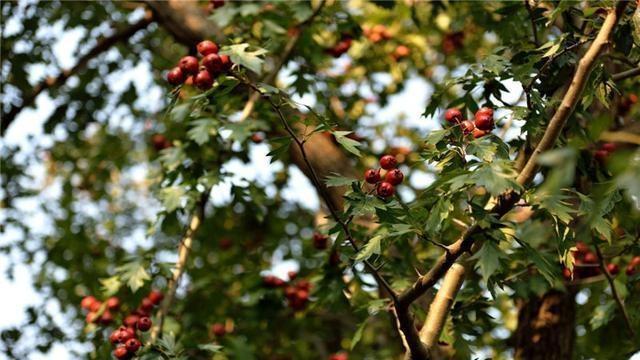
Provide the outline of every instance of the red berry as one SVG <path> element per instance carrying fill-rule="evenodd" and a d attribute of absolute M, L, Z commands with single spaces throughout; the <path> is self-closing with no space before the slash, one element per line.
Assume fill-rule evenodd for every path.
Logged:
<path fill-rule="evenodd" d="M 494 113 L 493 109 L 487 107 L 483 107 L 476 111 L 475 116 L 477 118 L 480 116 L 485 115 L 487 115 L 491 118 L 493 118 L 493 113 Z"/>
<path fill-rule="evenodd" d="M 348 360 L 348 355 L 345 353 L 335 353 L 337 354 L 332 354 L 329 358 L 329 360 Z"/>
<path fill-rule="evenodd" d="M 475 128 L 472 132 L 473 137 L 477 139 L 478 138 L 482 137 L 489 133 L 489 131 L 481 130 L 477 128 Z"/>
<path fill-rule="evenodd" d="M 119 329 L 115 329 L 117 330 L 112 331 L 110 335 L 109 336 L 109 340 L 111 344 L 115 344 L 119 342 L 119 336 L 118 338 L 119 333 Z"/>
<path fill-rule="evenodd" d="M 194 79 L 194 83 L 199 89 L 203 90 L 207 90 L 211 88 L 213 84 L 214 81 L 209 71 L 205 70 L 201 70 L 195 77 Z"/>
<path fill-rule="evenodd" d="M 123 322 L 127 327 L 132 327 L 130 328 L 136 327 L 136 325 L 140 317 L 137 315 L 132 314 L 127 316 L 126 316 Z"/>
<path fill-rule="evenodd" d="M 634 104 L 638 102 L 638 96 L 635 94 L 632 94 L 628 95 L 629 102 L 632 104 Z"/>
<path fill-rule="evenodd" d="M 395 192 L 394 186 L 390 183 L 385 181 L 380 183 L 377 188 L 377 194 L 382 197 L 387 198 L 393 196 Z"/>
<path fill-rule="evenodd" d="M 109 310 L 105 310 L 100 317 L 99 322 L 104 325 L 108 325 L 112 323 L 114 319 L 113 315 Z"/>
<path fill-rule="evenodd" d="M 133 353 L 134 353 L 141 347 L 141 343 L 138 339 L 134 338 L 130 338 L 132 339 L 127 340 L 125 344 L 125 346 L 128 352 Z"/>
<path fill-rule="evenodd" d="M 404 176 L 401 170 L 397 169 L 393 169 L 389 171 L 388 171 L 385 176 L 385 182 L 387 182 L 393 185 L 397 185 L 403 182 Z"/>
<path fill-rule="evenodd" d="M 563 276 L 566 280 L 570 280 L 572 275 L 571 271 L 567 268 L 563 268 L 562 274 Z"/>
<path fill-rule="evenodd" d="M 463 120 L 463 116 L 460 110 L 455 108 L 450 108 L 445 111 L 445 119 L 447 122 L 454 123 L 458 123 Z"/>
<path fill-rule="evenodd" d="M 600 150 L 602 150 L 606 151 L 610 153 L 615 151 L 617 147 L 615 143 L 607 142 L 608 143 L 604 143 L 600 146 Z"/>
<path fill-rule="evenodd" d="M 117 342 L 121 343 L 125 343 L 128 340 L 134 337 L 135 337 L 135 332 L 132 328 L 123 326 L 116 330 L 116 336 Z"/>
<path fill-rule="evenodd" d="M 625 272 L 627 276 L 631 276 L 635 274 L 636 272 L 636 267 L 631 264 L 630 264 L 626 267 Z"/>
<path fill-rule="evenodd" d="M 367 183 L 374 184 L 380 181 L 381 178 L 380 173 L 380 169 L 368 169 L 365 173 L 365 180 Z"/>
<path fill-rule="evenodd" d="M 598 258 L 595 253 L 591 252 L 587 252 L 584 257 L 584 262 L 587 264 L 594 264 L 598 263 Z"/>
<path fill-rule="evenodd" d="M 634 256 L 630 262 L 630 264 L 634 266 L 635 267 L 640 266 L 640 256 Z"/>
<path fill-rule="evenodd" d="M 137 325 L 137 329 L 143 332 L 144 332 L 148 331 L 151 327 L 152 326 L 152 322 L 150 318 L 148 317 L 142 317 L 138 320 Z"/>
<path fill-rule="evenodd" d="M 129 353 L 124 345 L 117 346 L 113 353 L 116 358 L 119 359 L 128 359 L 129 357 Z"/>
<path fill-rule="evenodd" d="M 609 152 L 605 150 L 596 150 L 594 154 L 595 159 L 601 162 L 603 162 L 608 159 L 609 153 Z"/>
<path fill-rule="evenodd" d="M 328 242 L 328 236 L 318 233 L 314 233 L 313 238 L 313 244 L 316 249 L 322 250 L 327 248 Z"/>
<path fill-rule="evenodd" d="M 607 264 L 607 270 L 610 274 L 614 276 L 618 274 L 619 272 L 619 268 L 617 264 L 611 263 L 609 264 Z"/>
<path fill-rule="evenodd" d="M 576 244 L 577 251 L 584 254 L 588 253 L 590 251 L 588 246 L 585 242 L 581 241 L 577 241 Z"/>
<path fill-rule="evenodd" d="M 474 123 L 475 127 L 481 130 L 490 130 L 492 129 L 494 125 L 492 116 L 489 115 L 485 113 L 481 113 L 483 114 L 476 115 Z"/>
<path fill-rule="evenodd" d="M 96 300 L 91 305 L 89 309 L 92 312 L 98 312 L 100 309 L 102 305 L 102 303 L 100 301 Z"/>
<path fill-rule="evenodd" d="M 214 9 L 217 8 L 224 6 L 225 2 L 225 0 L 210 0 L 210 4 L 212 4 Z"/>
<path fill-rule="evenodd" d="M 167 81 L 172 85 L 176 86 L 181 84 L 184 83 L 185 79 L 184 73 L 182 69 L 179 67 L 174 67 L 174 68 L 170 70 L 167 74 Z"/>
<path fill-rule="evenodd" d="M 203 58 L 202 60 L 202 64 L 206 69 L 208 71 L 212 74 L 217 74 L 223 71 L 223 65 L 221 57 L 218 54 L 212 53 Z"/>
<path fill-rule="evenodd" d="M 302 289 L 308 291 L 310 290 L 312 286 L 310 282 L 308 280 L 304 279 L 300 280 L 296 285 L 296 286 L 298 289 Z"/>
<path fill-rule="evenodd" d="M 164 295 L 160 291 L 156 290 L 151 290 L 147 297 L 154 305 L 159 305 L 162 300 L 163 300 Z"/>
<path fill-rule="evenodd" d="M 297 272 L 293 271 L 289 271 L 287 274 L 287 275 L 289 279 L 289 281 L 293 281 L 297 276 Z"/>
<path fill-rule="evenodd" d="M 229 56 L 227 55 L 220 55 L 220 58 L 222 62 L 223 68 L 225 71 L 230 70 L 233 64 L 231 61 Z"/>
<path fill-rule="evenodd" d="M 207 55 L 217 53 L 218 51 L 218 45 L 213 42 L 209 40 L 205 40 L 197 44 L 197 50 L 201 55 L 206 57 Z"/>
<path fill-rule="evenodd" d="M 226 330 L 224 324 L 220 323 L 214 323 L 211 328 L 212 330 L 212 332 L 215 336 L 220 337 L 224 336 L 226 334 Z"/>
<path fill-rule="evenodd" d="M 284 293 L 285 297 L 290 300 L 296 297 L 297 291 L 295 287 L 291 286 L 287 286 L 286 288 L 285 286 Z"/>
<path fill-rule="evenodd" d="M 382 168 L 386 170 L 394 169 L 397 165 L 397 161 L 394 155 L 385 155 L 381 157 L 379 162 Z"/>
<path fill-rule="evenodd" d="M 296 292 L 296 297 L 301 301 L 302 301 L 306 302 L 309 298 L 309 294 L 307 290 L 306 290 L 301 289 Z"/>
<path fill-rule="evenodd" d="M 409 55 L 410 54 L 410 50 L 407 46 L 403 45 L 398 45 L 395 50 L 394 53 L 394 57 L 397 59 L 403 58 Z"/>
<path fill-rule="evenodd" d="M 469 120 L 465 120 L 460 123 L 460 126 L 463 132 L 463 134 L 467 134 L 472 133 L 475 128 L 475 126 L 473 122 Z"/>
<path fill-rule="evenodd" d="M 149 312 L 153 309 L 154 305 L 154 303 L 148 298 L 143 298 L 140 306 L 141 310 L 146 311 L 144 312 Z"/>
<path fill-rule="evenodd" d="M 273 284 L 276 287 L 281 287 L 285 285 L 285 281 L 277 277 L 275 277 Z"/>
<path fill-rule="evenodd" d="M 95 323 L 98 319 L 99 318 L 97 313 L 95 312 L 88 312 L 86 316 L 86 322 L 89 323 Z"/>
<path fill-rule="evenodd" d="M 264 140 L 264 135 L 260 133 L 255 133 L 251 135 L 251 141 L 256 144 L 259 144 L 263 142 Z"/>
<path fill-rule="evenodd" d="M 106 303 L 109 310 L 116 310 L 118 309 L 120 305 L 120 301 L 119 298 L 115 297 L 111 297 L 107 299 Z"/>
<path fill-rule="evenodd" d="M 82 299 L 80 304 L 81 308 L 88 310 L 91 309 L 93 303 L 98 301 L 97 300 L 95 297 L 91 296 L 87 296 Z"/>
<path fill-rule="evenodd" d="M 192 56 L 185 56 L 179 60 L 178 66 L 182 71 L 185 75 L 194 75 L 198 73 L 199 67 L 198 60 L 196 57 Z"/>

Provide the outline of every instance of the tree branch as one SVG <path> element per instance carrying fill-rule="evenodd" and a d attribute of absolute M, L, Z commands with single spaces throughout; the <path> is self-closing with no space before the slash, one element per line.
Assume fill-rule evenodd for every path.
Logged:
<path fill-rule="evenodd" d="M 598 245 L 594 241 L 594 246 L 598 257 L 598 261 L 601 272 L 604 274 L 610 286 L 613 297 L 622 315 L 628 330 L 632 338 L 635 338 L 635 333 L 625 306 L 623 302 L 618 293 L 611 275 L 605 266 L 603 257 Z"/>
<path fill-rule="evenodd" d="M 150 343 L 153 344 L 161 333 L 165 317 L 173 303 L 180 280 L 185 270 L 186 262 L 191 250 L 194 236 L 196 232 L 199 228 L 204 217 L 205 208 L 210 194 L 210 190 L 206 190 L 202 195 L 192 216 L 189 224 L 179 245 L 178 252 L 178 259 L 174 268 L 172 277 L 169 282 L 167 291 L 166 291 L 164 300 L 156 314 L 156 320 L 150 335 Z"/>
<path fill-rule="evenodd" d="M 9 112 L 2 115 L 2 120 L 0 126 L 0 135 L 4 136 L 4 134 L 15 118 L 24 108 L 32 105 L 39 94 L 48 89 L 60 86 L 65 83 L 67 79 L 83 69 L 90 60 L 111 48 L 112 46 L 121 41 L 126 41 L 138 31 L 147 27 L 153 21 L 153 16 L 151 12 L 146 12 L 143 18 L 137 22 L 101 40 L 91 49 L 86 54 L 79 58 L 75 66 L 66 70 L 62 70 L 60 74 L 56 77 L 49 77 L 43 80 L 35 86 L 29 94 L 23 97 L 20 105 L 12 106 Z"/>
<path fill-rule="evenodd" d="M 420 332 L 420 338 L 427 348 L 432 348 L 438 341 L 450 309 L 453 304 L 457 294 L 461 287 L 464 280 L 465 270 L 464 266 L 457 264 L 453 264 L 446 274 L 444 278 L 441 286 L 431 304 L 423 326 Z"/>
<path fill-rule="evenodd" d="M 526 8 L 529 15 L 530 20 L 533 34 L 534 44 L 537 47 L 541 46 L 540 45 L 537 32 L 537 28 L 535 22 L 533 10 L 530 3 L 529 4 L 529 0 L 524 0 L 524 3 Z"/>
<path fill-rule="evenodd" d="M 561 104 L 550 121 L 541 141 L 517 178 L 517 182 L 523 186 L 529 183 L 534 176 L 537 168 L 537 156 L 541 153 L 552 148 L 556 141 L 562 128 L 573 111 L 580 98 L 586 82 L 594 66 L 596 58 L 608 43 L 614 27 L 618 21 L 626 2 L 620 2 L 615 10 L 610 10 L 597 36 L 579 63 L 571 83 L 564 96 Z M 444 275 L 460 256 L 470 251 L 474 243 L 473 236 L 481 230 L 477 224 L 473 224 L 461 236 L 456 242 L 449 246 L 449 250 L 442 255 L 437 260 L 428 273 L 418 278 L 412 286 L 399 295 L 399 304 L 407 307 L 428 290 Z M 512 191 L 499 197 L 490 212 L 499 218 L 511 210 L 521 196 Z"/>
<path fill-rule="evenodd" d="M 640 75 L 640 67 L 637 67 L 632 69 L 624 71 L 614 74 L 611 76 L 612 80 L 616 81 L 620 81 L 636 76 Z"/>

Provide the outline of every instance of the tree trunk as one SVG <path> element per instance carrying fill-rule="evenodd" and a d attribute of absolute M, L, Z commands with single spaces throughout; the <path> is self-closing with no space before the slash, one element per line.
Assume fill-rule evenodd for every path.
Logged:
<path fill-rule="evenodd" d="M 550 290 L 541 297 L 533 297 L 519 306 L 518 325 L 515 335 L 515 359 L 563 360 L 572 359 L 573 348 L 575 339 L 575 295 L 574 291 L 563 292 L 556 290 Z"/>

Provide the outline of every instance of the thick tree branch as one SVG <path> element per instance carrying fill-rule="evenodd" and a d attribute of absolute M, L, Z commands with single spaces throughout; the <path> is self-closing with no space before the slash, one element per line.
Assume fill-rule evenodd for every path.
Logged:
<path fill-rule="evenodd" d="M 185 269 L 186 263 L 192 247 L 193 239 L 203 220 L 206 205 L 211 191 L 207 190 L 202 195 L 191 218 L 188 226 L 185 231 L 184 235 L 180 242 L 178 250 L 178 259 L 174 268 L 172 277 L 170 280 L 166 291 L 164 300 L 156 314 L 156 320 L 150 335 L 150 343 L 153 344 L 161 333 L 165 317 L 173 304 L 178 286 Z"/>
<path fill-rule="evenodd" d="M 601 271 L 605 276 L 610 286 L 613 297 L 622 315 L 628 330 L 632 338 L 635 337 L 635 332 L 631 323 L 630 319 L 623 301 L 619 295 L 616 288 L 612 277 L 605 265 L 603 256 L 597 243 L 594 243 L 594 247 L 597 253 L 599 266 Z"/>
<path fill-rule="evenodd" d="M 579 62 L 571 83 L 564 96 L 560 106 L 556 111 L 544 133 L 543 138 L 534 151 L 517 178 L 517 182 L 521 185 L 527 185 L 533 178 L 537 169 L 537 157 L 543 152 L 552 148 L 556 141 L 564 125 L 579 101 L 586 82 L 593 69 L 597 57 L 608 43 L 614 27 L 618 21 L 625 4 L 621 1 L 615 10 L 610 10 L 597 36 L 583 57 Z M 459 239 L 450 246 L 448 250 L 437 260 L 428 273 L 422 276 L 408 289 L 399 295 L 399 304 L 407 307 L 428 290 L 444 275 L 460 256 L 470 251 L 474 243 L 473 237 L 480 229 L 476 223 L 466 230 Z M 490 212 L 499 218 L 511 210 L 521 196 L 514 192 L 510 192 L 500 197 Z"/>
<path fill-rule="evenodd" d="M 444 277 L 442 284 L 430 306 L 428 313 L 423 326 L 420 332 L 420 339 L 428 348 L 432 348 L 437 342 L 440 336 L 448 314 L 453 304 L 457 294 L 461 287 L 464 280 L 465 270 L 464 266 L 457 264 L 453 264 Z"/>
<path fill-rule="evenodd" d="M 2 120 L 0 126 L 0 135 L 4 136 L 4 134 L 15 118 L 24 108 L 32 105 L 39 94 L 48 89 L 60 86 L 65 83 L 67 79 L 77 73 L 86 66 L 89 61 L 109 49 L 118 42 L 127 40 L 137 32 L 142 29 L 146 28 L 152 21 L 153 17 L 151 12 L 146 12 L 144 17 L 140 20 L 124 29 L 118 31 L 112 35 L 101 40 L 83 56 L 79 58 L 77 63 L 72 68 L 64 70 L 56 77 L 51 77 L 47 78 L 35 85 L 31 92 L 21 99 L 21 104 L 16 106 L 12 106 L 9 112 L 2 115 Z"/>

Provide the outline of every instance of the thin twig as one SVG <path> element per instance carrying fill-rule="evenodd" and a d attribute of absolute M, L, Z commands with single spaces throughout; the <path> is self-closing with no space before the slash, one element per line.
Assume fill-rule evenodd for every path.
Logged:
<path fill-rule="evenodd" d="M 610 286 L 613 298 L 617 304 L 620 311 L 625 321 L 625 323 L 632 338 L 635 337 L 635 332 L 633 328 L 628 314 L 625 306 L 617 291 L 612 277 L 604 263 L 603 257 L 599 247 L 597 243 L 593 243 L 594 247 L 598 256 L 598 261 L 601 272 L 604 274 Z"/>
<path fill-rule="evenodd" d="M 203 193 L 199 201 L 181 240 L 178 249 L 178 259 L 174 268 L 172 278 L 170 279 L 164 300 L 156 314 L 156 320 L 150 335 L 150 344 L 153 344 L 161 333 L 165 318 L 174 301 L 178 285 L 185 269 L 187 259 L 191 249 L 194 236 L 201 224 L 204 217 L 204 212 L 210 193 L 210 189 Z"/>
<path fill-rule="evenodd" d="M 636 76 L 640 75 L 640 67 L 636 67 L 636 68 L 631 69 L 614 74 L 611 76 L 612 80 L 616 81 L 620 81 Z"/>
<path fill-rule="evenodd" d="M 540 46 L 538 38 L 537 29 L 537 28 L 534 17 L 534 13 L 532 8 L 529 2 L 529 0 L 524 0 L 524 3 L 527 10 L 529 14 L 530 21 L 531 23 L 534 41 L 534 45 L 538 47 Z"/>

